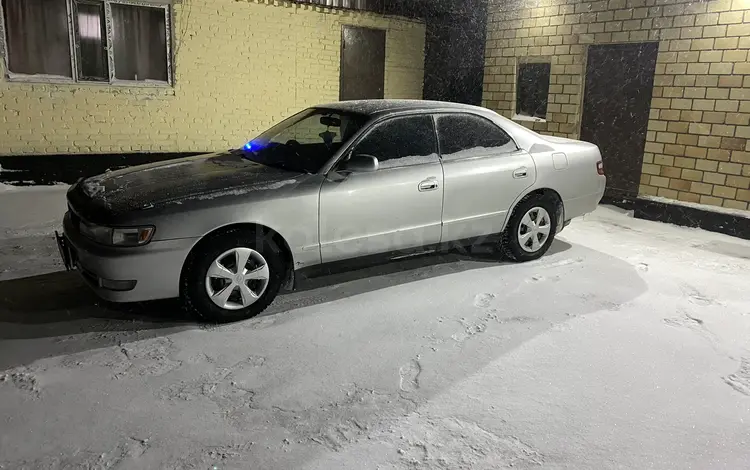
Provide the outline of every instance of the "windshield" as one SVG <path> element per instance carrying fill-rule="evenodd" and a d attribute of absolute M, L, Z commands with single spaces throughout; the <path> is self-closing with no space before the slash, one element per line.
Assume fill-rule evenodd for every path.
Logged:
<path fill-rule="evenodd" d="M 312 107 L 283 121 L 246 144 L 242 150 L 245 158 L 255 162 L 296 172 L 315 173 L 353 136 L 358 132 L 367 121 L 367 116 Z"/>

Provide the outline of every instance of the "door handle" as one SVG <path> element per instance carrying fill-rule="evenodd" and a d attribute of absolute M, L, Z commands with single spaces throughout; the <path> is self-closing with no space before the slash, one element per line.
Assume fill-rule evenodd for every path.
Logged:
<path fill-rule="evenodd" d="M 432 177 L 425 180 L 419 183 L 418 190 L 421 192 L 432 191 L 438 189 L 438 181 L 436 178 Z"/>
<path fill-rule="evenodd" d="M 522 167 L 515 170 L 514 170 L 513 174 L 513 178 L 517 179 L 526 178 L 528 175 L 528 170 L 526 167 Z"/>

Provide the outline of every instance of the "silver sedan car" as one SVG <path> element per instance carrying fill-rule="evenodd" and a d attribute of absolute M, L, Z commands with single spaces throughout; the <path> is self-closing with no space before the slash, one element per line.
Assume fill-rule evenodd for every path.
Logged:
<path fill-rule="evenodd" d="M 562 138 L 542 136 L 487 109 L 450 103 L 421 101 L 377 100 L 334 103 L 309 108 L 275 125 L 239 149 L 128 168 L 79 181 L 67 192 L 68 206 L 58 244 L 67 269 L 76 269 L 100 297 L 113 302 L 133 302 L 180 297 L 190 311 L 211 322 L 237 321 L 259 314 L 272 302 L 282 288 L 293 288 L 295 278 L 309 269 L 328 270 L 335 264 L 372 263 L 459 245 L 497 243 L 498 252 L 515 261 L 537 260 L 548 250 L 556 234 L 574 218 L 593 211 L 604 194 L 605 179 L 600 151 L 594 144 Z"/>

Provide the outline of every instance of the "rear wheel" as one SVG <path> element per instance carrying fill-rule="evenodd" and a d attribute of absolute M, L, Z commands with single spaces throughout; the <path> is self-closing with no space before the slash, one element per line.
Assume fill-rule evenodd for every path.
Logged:
<path fill-rule="evenodd" d="M 232 230 L 206 240 L 191 254 L 186 264 L 181 284 L 181 296 L 188 310 L 207 321 L 222 323 L 243 320 L 256 316 L 266 309 L 275 298 L 280 288 L 284 271 L 283 257 L 275 243 L 261 233 L 249 230 Z"/>
<path fill-rule="evenodd" d="M 504 255 L 512 260 L 522 262 L 536 260 L 543 256 L 548 250 L 553 242 L 556 231 L 557 223 L 556 217 L 557 211 L 557 202 L 546 196 L 534 196 L 519 203 L 512 214 L 501 241 L 501 247 Z"/>

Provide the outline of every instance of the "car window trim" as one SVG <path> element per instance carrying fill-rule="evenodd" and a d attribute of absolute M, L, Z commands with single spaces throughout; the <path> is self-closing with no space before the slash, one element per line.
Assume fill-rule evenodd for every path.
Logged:
<path fill-rule="evenodd" d="M 492 120 L 480 114 L 469 111 L 459 110 L 461 111 L 449 112 L 443 112 L 433 113 L 434 126 L 437 142 L 438 152 L 441 162 L 444 162 L 442 149 L 440 145 L 440 136 L 438 122 L 440 116 L 457 115 L 464 115 L 476 117 L 488 123 L 501 131 L 508 137 L 515 148 L 511 150 L 502 152 L 488 152 L 487 154 L 476 156 L 470 156 L 447 160 L 448 162 L 471 160 L 469 159 L 486 158 L 487 156 L 508 155 L 518 152 L 520 148 L 512 135 Z"/>
<path fill-rule="evenodd" d="M 394 114 L 389 114 L 373 120 L 367 125 L 363 126 L 359 134 L 354 137 L 349 145 L 339 150 L 340 154 L 332 159 L 333 162 L 325 173 L 326 175 L 336 171 L 336 169 L 346 156 L 350 155 L 359 143 L 367 137 L 380 125 L 392 120 L 417 116 L 423 116 L 429 118 L 433 129 L 435 152 L 437 156 L 437 161 L 433 163 L 422 163 L 415 165 L 401 165 L 380 169 L 376 172 L 385 171 L 432 164 L 437 163 L 441 163 L 440 148 L 437 138 L 437 132 L 436 123 L 432 112 L 426 112 L 423 110 L 415 110 L 410 112 Z"/>

